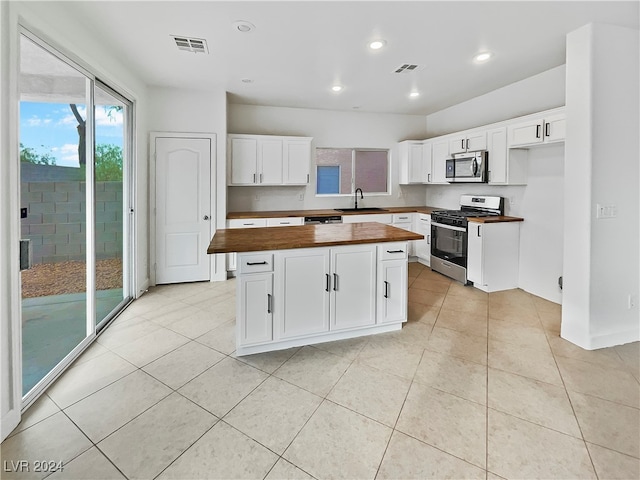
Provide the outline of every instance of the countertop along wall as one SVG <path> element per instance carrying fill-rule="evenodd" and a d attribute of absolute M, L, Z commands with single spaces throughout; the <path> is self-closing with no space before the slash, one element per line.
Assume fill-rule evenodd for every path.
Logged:
<path fill-rule="evenodd" d="M 425 116 L 353 112 L 231 104 L 228 113 L 228 133 L 303 136 L 313 137 L 312 147 L 371 148 L 389 149 L 391 157 L 392 191 L 391 195 L 374 196 L 365 194 L 364 200 L 359 200 L 359 207 L 421 205 L 425 197 L 425 186 L 398 186 L 397 141 L 426 138 Z M 312 148 L 312 160 L 309 185 L 302 187 L 228 187 L 228 211 L 288 210 L 353 207 L 353 197 L 315 197 L 316 176 L 313 161 L 314 154 Z"/>
<path fill-rule="evenodd" d="M 564 143 L 529 149 L 528 184 L 524 186 L 456 185 L 427 186 L 425 204 L 450 208 L 459 208 L 460 195 L 469 193 L 498 195 L 505 197 L 505 214 L 523 217 L 520 234 L 520 261 L 519 286 L 529 292 L 556 303 L 562 303 L 562 292 L 558 286 L 558 277 L 562 275 L 564 188 Z M 565 105 L 565 66 L 563 65 L 428 116 L 426 120 L 429 138 L 549 109 Z"/>

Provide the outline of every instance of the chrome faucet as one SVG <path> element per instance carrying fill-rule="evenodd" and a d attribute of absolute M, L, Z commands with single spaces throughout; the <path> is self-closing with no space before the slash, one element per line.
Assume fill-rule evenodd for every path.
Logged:
<path fill-rule="evenodd" d="M 358 200 L 357 196 L 359 190 L 361 197 L 361 199 L 365 198 L 363 196 L 363 192 L 361 188 L 356 188 L 355 193 L 355 201 L 354 206 L 356 210 L 358 207 Z"/>

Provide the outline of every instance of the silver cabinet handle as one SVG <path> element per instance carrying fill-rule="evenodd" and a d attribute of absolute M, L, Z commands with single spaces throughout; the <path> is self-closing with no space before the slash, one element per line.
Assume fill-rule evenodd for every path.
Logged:
<path fill-rule="evenodd" d="M 267 294 L 267 313 L 272 313 L 272 296 L 271 294 Z"/>
<path fill-rule="evenodd" d="M 334 280 L 333 290 L 336 291 L 338 290 L 338 275 L 335 273 L 333 274 Z"/>
<path fill-rule="evenodd" d="M 205 220 L 209 220 L 211 218 L 207 215 L 204 215 L 203 219 Z"/>
<path fill-rule="evenodd" d="M 388 287 L 389 287 L 389 283 L 388 281 L 384 281 L 384 298 L 389 298 Z"/>
<path fill-rule="evenodd" d="M 431 235 L 429 235 L 431 234 L 427 235 L 427 244 L 430 245 L 431 243 Z"/>

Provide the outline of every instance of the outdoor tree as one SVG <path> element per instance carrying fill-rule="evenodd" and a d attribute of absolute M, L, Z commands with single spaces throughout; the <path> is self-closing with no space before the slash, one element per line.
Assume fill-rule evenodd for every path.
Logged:
<path fill-rule="evenodd" d="M 79 137 L 78 144 L 78 157 L 80 166 L 86 165 L 86 120 L 82 118 L 77 108 L 76 104 L 70 104 L 70 107 L 75 118 L 78 123 L 77 127 L 78 137 Z"/>
<path fill-rule="evenodd" d="M 95 151 L 95 177 L 96 181 L 122 181 L 123 177 L 123 159 L 122 150 L 119 146 L 111 144 L 97 144 Z"/>
<path fill-rule="evenodd" d="M 20 161 L 22 162 L 35 164 L 40 165 L 56 165 L 56 158 L 48 153 L 38 153 L 32 148 L 24 146 L 24 144 L 20 143 Z"/>

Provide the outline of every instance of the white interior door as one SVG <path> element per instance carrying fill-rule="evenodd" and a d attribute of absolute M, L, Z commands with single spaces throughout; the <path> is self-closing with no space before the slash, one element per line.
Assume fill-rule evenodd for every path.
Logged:
<path fill-rule="evenodd" d="M 206 250 L 211 238 L 211 139 L 198 138 L 157 137 L 155 141 L 156 161 L 156 284 L 210 280 L 210 263 Z"/>

